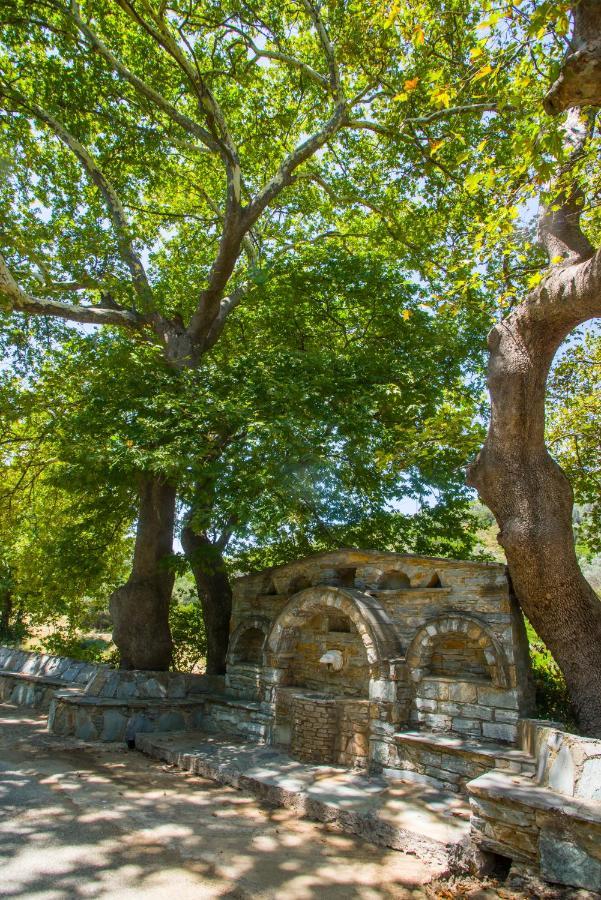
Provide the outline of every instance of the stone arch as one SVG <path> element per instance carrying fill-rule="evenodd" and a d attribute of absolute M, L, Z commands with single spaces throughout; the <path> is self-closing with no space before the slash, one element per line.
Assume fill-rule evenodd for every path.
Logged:
<path fill-rule="evenodd" d="M 284 657 L 293 651 L 297 630 L 306 621 L 318 613 L 334 610 L 341 615 L 348 617 L 355 627 L 364 646 L 369 667 L 383 664 L 389 660 L 400 657 L 401 651 L 395 628 L 386 611 L 377 599 L 354 589 L 322 585 L 318 585 L 301 591 L 292 597 L 276 619 L 269 635 L 267 644 L 274 659 L 274 664 L 278 666 L 278 659 Z"/>
<path fill-rule="evenodd" d="M 237 626 L 230 639 L 228 651 L 228 665 L 245 664 L 261 665 L 263 652 L 270 627 L 269 619 L 259 616 L 255 616 L 244 620 Z M 252 657 L 248 659 L 241 658 L 247 653 L 252 652 Z"/>
<path fill-rule="evenodd" d="M 464 635 L 467 640 L 474 642 L 482 649 L 490 675 L 491 681 L 495 687 L 504 688 L 508 686 L 507 663 L 506 656 L 501 646 L 484 622 L 475 617 L 458 612 L 448 612 L 426 622 L 415 634 L 407 650 L 406 659 L 413 681 L 420 681 L 429 664 L 437 638 L 453 634 Z"/>

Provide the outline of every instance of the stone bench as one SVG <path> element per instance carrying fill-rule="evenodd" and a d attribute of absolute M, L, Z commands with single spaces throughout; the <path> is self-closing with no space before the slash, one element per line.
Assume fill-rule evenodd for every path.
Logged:
<path fill-rule="evenodd" d="M 537 772 L 534 778 L 502 771 L 489 772 L 469 782 L 467 786 L 472 811 L 471 837 L 482 849 L 494 852 L 536 869 L 545 880 L 601 893 L 601 741 L 569 734 L 553 723 L 522 720 L 520 730 L 522 747 L 536 758 Z"/>
<path fill-rule="evenodd" d="M 106 668 L 95 672 L 82 690 L 60 690 L 55 692 L 50 705 L 48 721 L 48 731 L 64 736 L 70 735 L 82 740 L 95 741 L 120 742 L 132 740 L 137 732 L 172 731 L 196 729 L 205 718 L 211 698 L 218 702 L 224 683 L 223 677 L 187 674 L 179 672 L 162 672 L 114 670 Z"/>
<path fill-rule="evenodd" d="M 70 658 L 19 650 L 7 647 L 0 647 L 0 701 L 43 709 L 48 709 L 55 691 L 71 686 L 82 691 L 96 674 L 107 667 L 75 660 Z"/>
<path fill-rule="evenodd" d="M 532 755 L 524 750 L 491 741 L 478 740 L 447 732 L 422 731 L 397 732 L 394 736 L 399 770 L 403 779 L 428 784 L 445 790 L 465 792 L 469 781 L 494 769 L 505 770 L 515 774 L 534 775 L 535 761 Z"/>

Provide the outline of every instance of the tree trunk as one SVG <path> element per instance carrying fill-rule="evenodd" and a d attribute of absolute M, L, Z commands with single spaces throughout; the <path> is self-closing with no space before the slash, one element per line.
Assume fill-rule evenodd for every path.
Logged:
<path fill-rule="evenodd" d="M 169 626 L 169 607 L 175 576 L 165 568 L 165 559 L 172 553 L 175 516 L 176 493 L 175 487 L 154 476 L 144 476 L 140 489 L 140 504 L 132 571 L 127 583 L 116 590 L 110 598 L 110 610 L 113 622 L 113 639 L 120 651 L 120 668 L 165 671 L 169 669 L 172 658 L 172 641 Z"/>
<path fill-rule="evenodd" d="M 12 590 L 6 587 L 0 594 L 0 639 L 6 639 L 10 637 L 11 626 L 13 617 L 13 611 L 14 603 Z"/>
<path fill-rule="evenodd" d="M 532 302 L 526 301 L 489 333 L 490 355 L 488 381 L 491 399 L 491 421 L 485 445 L 468 472 L 468 483 L 476 487 L 484 503 L 492 510 L 500 528 L 498 539 L 506 554 L 511 577 L 520 605 L 555 658 L 564 674 L 580 725 L 589 734 L 601 737 L 601 603 L 583 576 L 576 557 L 572 524 L 573 494 L 567 478 L 548 453 L 544 441 L 544 410 L 547 375 L 557 347 L 577 322 L 566 322 L 564 301 L 562 316 L 554 316 L 553 303 L 542 317 L 540 303 L 554 292 L 542 293 Z"/>
<path fill-rule="evenodd" d="M 181 539 L 185 554 L 191 566 L 203 612 L 207 638 L 207 659 L 206 668 L 207 674 L 221 674 L 225 673 L 229 636 L 232 601 L 232 592 L 221 550 L 213 544 L 205 534 L 197 534 L 188 523 L 183 529 Z"/>

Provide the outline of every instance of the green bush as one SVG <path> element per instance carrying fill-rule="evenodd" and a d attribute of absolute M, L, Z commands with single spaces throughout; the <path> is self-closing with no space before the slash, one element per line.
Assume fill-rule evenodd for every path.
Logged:
<path fill-rule="evenodd" d="M 174 645 L 173 654 L 173 666 L 176 670 L 190 672 L 200 667 L 206 656 L 207 644 L 205 626 L 201 607 L 198 602 L 191 600 L 187 602 L 175 602 L 170 609 L 170 626 Z"/>
<path fill-rule="evenodd" d="M 109 641 L 99 638 L 87 638 L 75 631 L 57 631 L 41 639 L 39 645 L 31 647 L 34 651 L 60 656 L 65 656 L 82 661 L 103 664 L 117 665 L 114 645 Z"/>
<path fill-rule="evenodd" d="M 576 730 L 576 719 L 564 678 L 558 666 L 550 652 L 544 643 L 538 636 L 528 621 L 527 630 L 530 648 L 530 654 L 535 683 L 537 715 L 541 718 L 561 722 L 571 730 Z"/>

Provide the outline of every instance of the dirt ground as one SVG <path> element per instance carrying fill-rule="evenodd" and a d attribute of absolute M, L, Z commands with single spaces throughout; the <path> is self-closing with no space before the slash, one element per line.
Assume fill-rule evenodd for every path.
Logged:
<path fill-rule="evenodd" d="M 408 854 L 376 847 L 336 832 L 323 825 L 298 819 L 290 810 L 268 808 L 242 792 L 166 767 L 135 752 L 56 737 L 45 732 L 46 717 L 33 711 L 0 704 L 0 896 L 19 898 L 98 898 L 182 900 L 212 898 L 256 898 L 260 900 L 375 900 L 379 898 L 427 898 L 468 897 L 477 900 L 531 896 L 472 880 L 431 883 L 437 873 L 425 863 Z"/>

